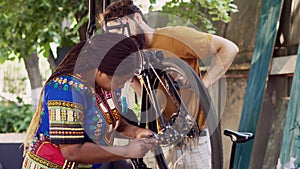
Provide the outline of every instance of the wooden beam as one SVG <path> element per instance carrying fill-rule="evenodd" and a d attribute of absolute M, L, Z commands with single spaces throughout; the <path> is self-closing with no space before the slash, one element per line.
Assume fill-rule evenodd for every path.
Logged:
<path fill-rule="evenodd" d="M 276 75 L 293 74 L 295 72 L 295 68 L 296 64 L 297 55 L 291 55 L 293 56 L 289 56 L 279 57 L 273 58 L 272 63 L 270 74 L 271 75 Z"/>
<path fill-rule="evenodd" d="M 290 99 L 286 116 L 285 125 L 282 142 L 280 156 L 280 164 L 277 165 L 281 168 L 284 167 L 282 166 L 289 168 L 296 168 L 300 167 L 300 110 L 300 100 L 299 102 L 300 94 L 300 44 L 298 50 L 298 55 L 296 64 L 295 69 L 295 73 L 293 77 L 292 88 L 290 94 Z"/>
<path fill-rule="evenodd" d="M 244 102 L 242 113 L 239 125 L 239 131 L 244 131 L 256 133 L 256 128 L 260 114 L 261 108 L 266 86 L 271 61 L 273 54 L 276 35 L 280 16 L 283 3 L 283 0 L 264 0 L 260 22 L 256 39 L 254 52 L 250 70 Z M 249 142 L 237 145 L 235 153 L 234 164 L 234 169 L 247 169 L 249 166 L 252 150 L 253 145 L 253 141 L 249 141 Z"/>

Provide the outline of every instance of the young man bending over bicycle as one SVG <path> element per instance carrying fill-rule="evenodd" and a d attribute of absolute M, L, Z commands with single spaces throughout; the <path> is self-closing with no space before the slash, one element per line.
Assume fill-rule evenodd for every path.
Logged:
<path fill-rule="evenodd" d="M 181 26 L 169 27 L 165 27 L 157 29 L 153 29 L 147 24 L 143 15 L 139 8 L 133 4 L 132 0 L 119 0 L 114 2 L 106 8 L 104 12 L 98 16 L 98 22 L 103 29 L 108 32 L 118 32 L 135 38 L 141 49 L 151 49 L 162 50 L 165 56 L 177 57 L 183 60 L 190 65 L 201 78 L 206 88 L 208 88 L 215 82 L 223 76 L 232 63 L 239 49 L 234 43 L 229 40 L 216 35 L 214 35 L 198 31 L 192 28 Z M 205 118 L 200 106 L 197 102 L 191 100 L 188 106 L 192 116 L 196 118 L 200 130 L 206 130 Z M 199 60 L 207 59 L 207 57 L 212 57 L 211 64 L 206 73 L 201 77 L 199 67 Z M 196 149 L 200 146 L 208 147 L 206 152 L 206 156 L 210 156 L 209 147 L 208 145 L 204 146 L 202 142 Z M 203 164 L 199 163 L 199 167 L 197 163 L 197 168 L 204 168 L 206 169 L 210 166 L 203 166 Z M 165 111 L 164 117 L 169 117 L 171 112 Z M 115 29 L 109 29 L 115 27 Z"/>

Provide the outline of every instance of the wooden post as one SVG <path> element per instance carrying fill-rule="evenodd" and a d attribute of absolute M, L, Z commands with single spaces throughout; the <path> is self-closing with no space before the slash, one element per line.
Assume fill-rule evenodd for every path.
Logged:
<path fill-rule="evenodd" d="M 269 71 L 270 64 L 273 52 L 277 30 L 278 23 L 280 16 L 283 0 L 264 0 L 264 3 L 256 40 L 253 58 L 252 61 L 248 81 L 241 118 L 239 126 L 239 131 L 243 131 L 256 133 L 256 127 L 258 120 L 260 114 L 263 96 L 265 91 L 267 78 Z M 252 149 L 253 141 L 237 145 L 237 148 L 235 152 L 234 168 L 239 169 L 247 169 L 249 165 Z"/>
<path fill-rule="evenodd" d="M 280 155 L 280 162 L 278 165 L 282 167 L 292 168 L 296 168 L 300 167 L 300 99 L 300 46 L 299 44 L 298 51 L 298 55 L 296 65 L 295 74 L 294 72 L 292 87 L 288 109 L 286 116 L 285 126 L 284 130 L 282 143 Z"/>

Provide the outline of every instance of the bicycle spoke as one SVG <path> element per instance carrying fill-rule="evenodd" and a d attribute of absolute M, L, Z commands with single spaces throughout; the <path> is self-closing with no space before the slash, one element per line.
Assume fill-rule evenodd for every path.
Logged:
<path fill-rule="evenodd" d="M 178 59 L 170 58 L 164 60 L 156 65 L 150 65 L 151 71 L 151 77 L 145 86 L 147 87 L 147 94 L 144 93 L 143 97 L 143 103 L 142 108 L 145 112 L 147 117 L 149 129 L 150 129 L 158 133 L 156 137 L 159 141 L 162 147 L 158 147 L 163 151 L 153 151 L 159 168 L 168 167 L 168 162 L 171 167 L 195 168 L 196 163 L 205 163 L 205 161 L 199 161 L 198 157 L 190 151 L 199 145 L 200 132 L 195 118 L 198 116 L 197 112 L 200 107 L 196 107 L 191 109 L 194 113 L 190 113 L 189 100 L 193 97 L 197 98 L 198 105 L 200 102 L 207 121 L 208 130 L 206 132 L 211 134 L 209 140 L 209 136 L 204 137 L 208 139 L 211 148 L 210 152 L 212 153 L 211 158 L 202 158 L 207 161 L 212 168 L 213 169 L 217 169 L 222 168 L 223 161 L 222 158 L 222 144 L 219 124 L 209 95 L 206 89 L 196 73 L 185 63 Z M 167 152 L 177 151 L 181 149 L 181 154 L 172 159 L 169 155 L 165 160 L 163 155 Z"/>

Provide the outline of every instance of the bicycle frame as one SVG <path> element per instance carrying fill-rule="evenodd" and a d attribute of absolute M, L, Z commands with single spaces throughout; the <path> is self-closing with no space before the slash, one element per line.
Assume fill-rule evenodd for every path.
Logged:
<path fill-rule="evenodd" d="M 158 102 L 159 101 L 155 99 L 156 97 L 156 93 L 151 88 L 152 84 L 152 80 L 154 77 L 158 78 L 161 83 L 159 84 L 163 84 L 161 79 L 159 75 L 160 73 L 159 67 L 160 68 L 164 68 L 162 64 L 161 63 L 164 57 L 162 52 L 160 51 L 145 51 L 147 52 L 143 52 L 142 61 L 143 64 L 142 69 L 143 70 L 141 74 L 142 76 L 143 91 L 143 95 L 145 94 L 149 95 L 152 100 L 151 99 L 153 107 L 154 105 L 155 115 L 157 116 L 163 130 L 167 128 L 167 125 L 172 125 L 173 121 L 175 121 L 178 116 L 179 118 L 179 115 L 186 115 L 181 113 L 185 112 L 188 113 L 189 111 L 185 104 L 181 104 L 179 105 L 175 103 L 184 103 L 177 90 L 176 91 L 177 88 L 175 84 L 172 80 L 170 76 L 166 73 L 163 74 L 164 79 L 166 80 L 168 85 L 168 89 L 171 90 L 177 100 L 178 101 L 172 100 L 178 110 L 182 110 L 176 114 L 172 114 L 172 119 L 167 122 L 166 123 L 162 117 L 162 113 L 159 106 Z M 166 91 L 168 95 L 172 98 L 171 93 L 167 91 Z M 164 88 L 166 89 L 165 85 Z"/>
<path fill-rule="evenodd" d="M 146 128 L 146 123 L 153 126 L 151 128 L 156 128 L 157 123 L 155 120 L 151 122 L 146 122 L 147 120 L 151 119 L 158 119 L 158 121 L 161 126 L 163 133 L 158 134 L 153 136 L 163 145 L 169 145 L 179 140 L 183 137 L 189 133 L 181 133 L 177 132 L 176 128 L 173 128 L 172 125 L 176 120 L 177 118 L 181 118 L 187 114 L 180 114 L 184 112 L 189 112 L 185 104 L 177 105 L 175 103 L 184 103 L 177 90 L 176 84 L 172 81 L 171 77 L 166 73 L 163 74 L 163 77 L 166 81 L 168 85 L 168 89 L 172 91 L 177 101 L 173 101 L 179 111 L 180 108 L 180 112 L 173 113 L 169 121 L 165 122 L 162 116 L 162 114 L 156 95 L 155 91 L 153 91 L 151 86 L 153 85 L 153 78 L 158 78 L 162 82 L 159 76 L 160 72 L 159 68 L 165 68 L 161 63 L 164 58 L 162 51 L 146 51 L 142 53 L 142 71 L 140 75 L 141 77 L 143 90 L 142 93 L 143 96 L 148 95 L 151 103 L 146 103 L 146 100 L 142 100 L 142 104 L 149 105 L 145 107 L 143 108 L 148 109 L 151 104 L 154 111 L 147 112 L 147 114 L 143 113 L 141 115 L 141 119 L 140 127 Z M 168 167 L 166 164 L 165 159 L 162 153 L 161 146 L 154 150 L 155 155 L 160 157 L 156 159 L 165 161 L 159 161 L 157 162 L 160 169 L 167 169 Z M 145 165 L 141 159 L 132 159 L 132 162 L 136 169 L 145 169 Z M 168 95 L 172 97 L 170 92 L 166 91 Z M 199 135 L 200 131 L 194 131 Z M 141 110 L 142 112 L 146 112 L 146 110 Z M 193 124 L 196 124 L 195 120 Z M 191 127 L 187 129 L 193 129 Z"/>
<path fill-rule="evenodd" d="M 151 89 L 152 81 L 153 76 L 157 76 L 157 70 L 155 70 L 153 64 L 160 64 L 163 58 L 163 54 L 160 52 L 157 53 L 153 51 L 143 53 L 142 59 L 143 61 L 143 70 L 141 74 L 143 82 L 143 95 L 149 95 L 150 98 L 156 98 L 156 93 Z M 185 104 L 181 104 L 181 111 L 173 115 L 171 119 L 167 122 L 164 122 L 164 119 L 162 117 L 162 113 L 160 109 L 158 101 L 155 99 L 151 99 L 153 100 L 152 104 L 155 110 L 155 113 L 147 114 L 142 114 L 142 119 L 155 119 L 156 116 L 163 129 L 168 130 L 167 127 L 169 126 L 179 117 L 180 113 L 184 112 L 188 113 L 189 112 Z M 95 15 L 96 17 L 96 4 L 95 0 L 89 0 L 89 20 L 87 32 L 87 39 L 94 35 L 96 28 Z M 166 161 L 162 152 L 162 148 L 160 146 L 153 152 L 160 158 L 156 158 L 158 165 L 160 169 L 168 169 Z M 179 103 L 184 103 L 180 96 L 177 90 L 176 91 L 176 86 L 171 79 L 168 74 L 164 74 L 164 77 L 172 90 L 175 97 Z M 133 165 L 135 169 L 148 169 L 142 159 L 131 159 Z M 110 0 L 103 0 L 103 10 L 105 10 L 105 7 L 110 4 Z M 129 34 L 130 36 L 130 30 L 128 24 L 123 24 L 121 21 L 121 27 L 124 31 L 124 25 L 128 27 Z M 146 127 L 146 121 L 141 120 L 140 127 Z M 149 123 L 149 125 L 153 125 L 154 129 L 156 126 L 156 121 Z M 114 27 L 106 27 L 107 30 L 118 28 L 113 26 Z M 160 141 L 165 138 L 156 138 L 159 136 L 155 135 L 154 137 Z M 198 129 L 195 133 L 201 135 Z M 195 119 L 192 123 L 196 124 Z M 169 144 L 167 140 L 165 143 Z M 142 102 L 146 102 L 144 99 Z M 177 137 L 182 137 L 181 135 Z M 141 103 L 144 104 L 146 103 Z M 146 110 L 141 110 L 144 111 Z"/>

